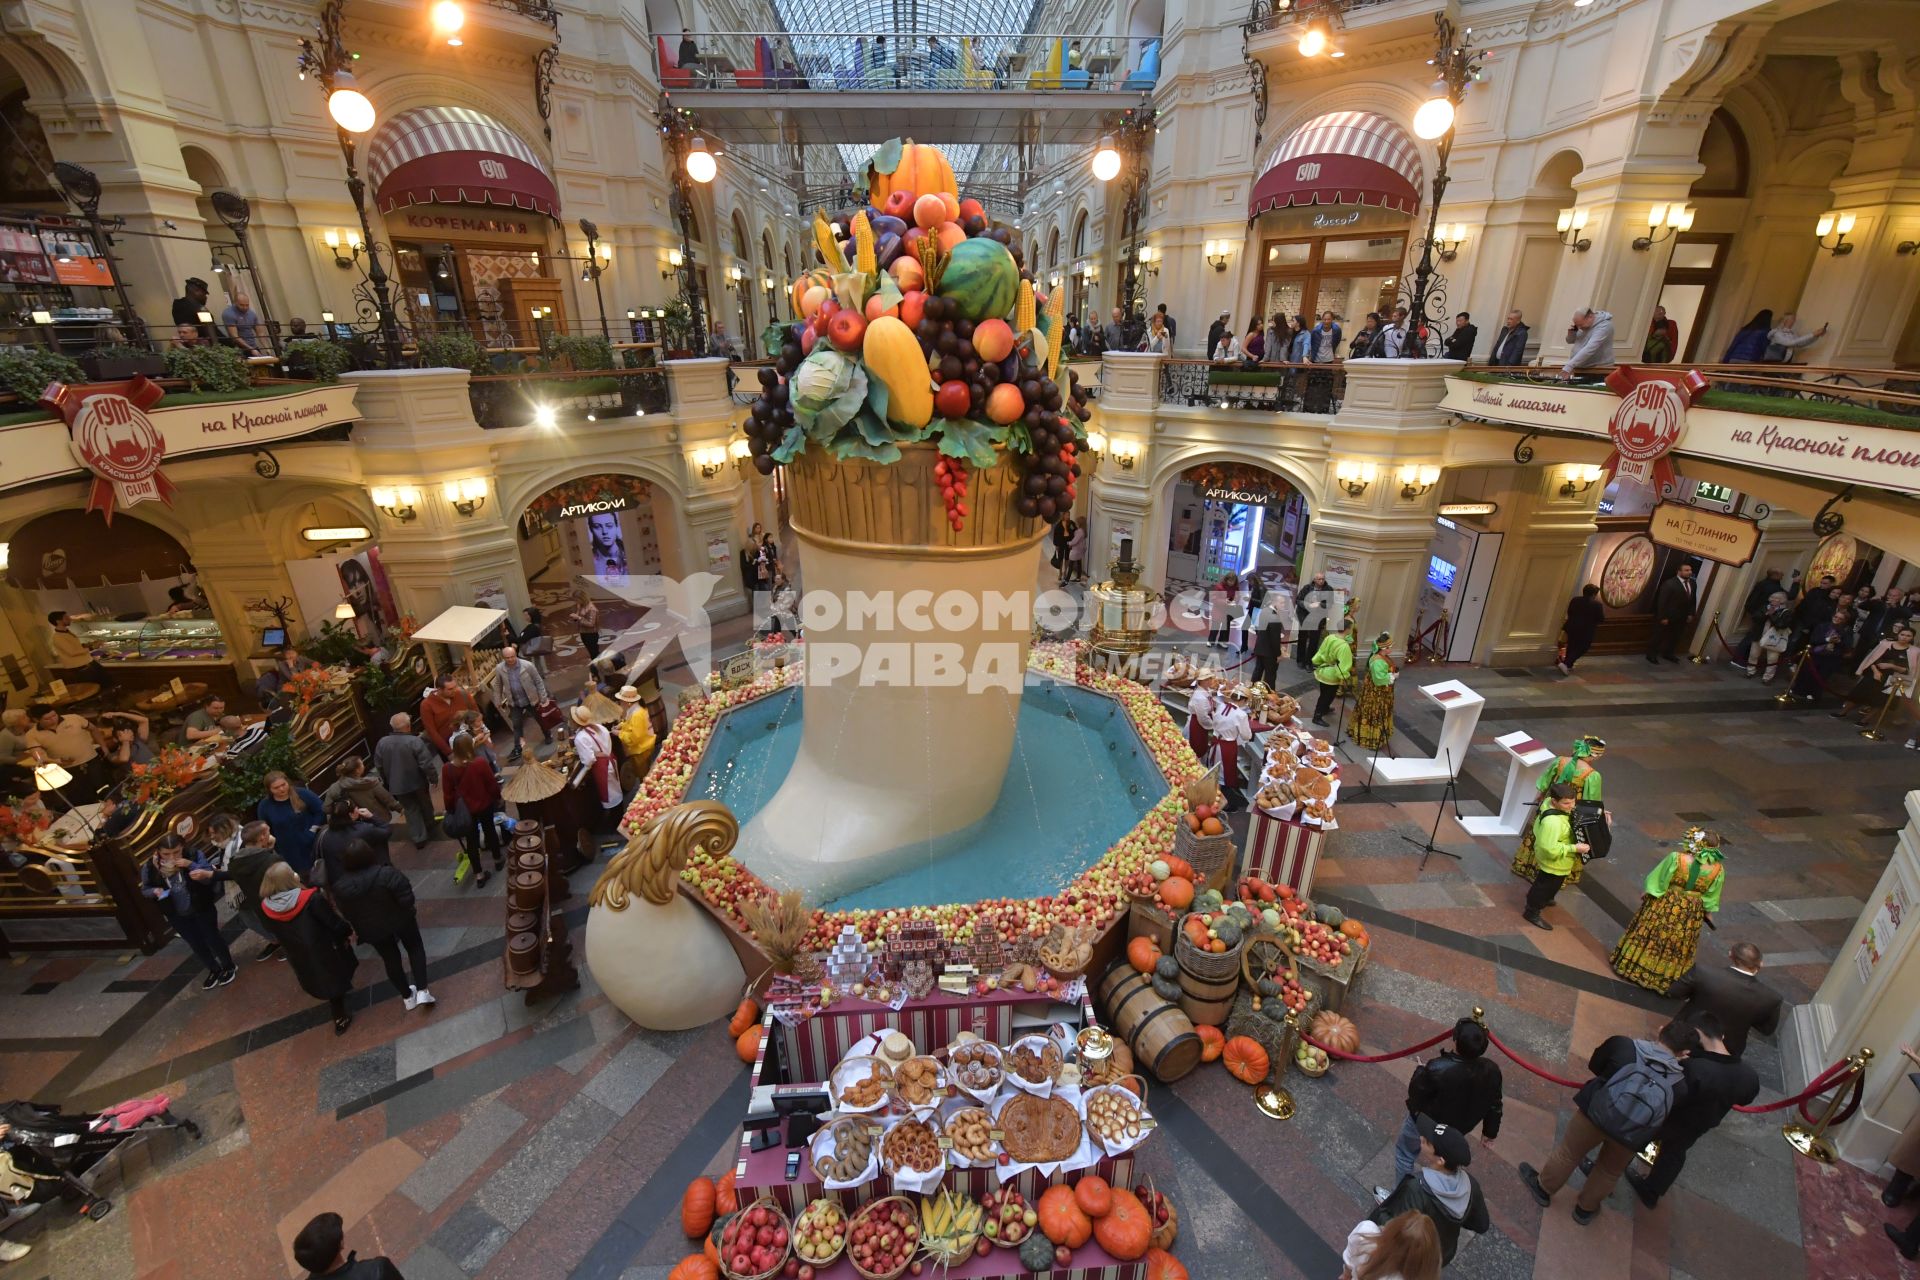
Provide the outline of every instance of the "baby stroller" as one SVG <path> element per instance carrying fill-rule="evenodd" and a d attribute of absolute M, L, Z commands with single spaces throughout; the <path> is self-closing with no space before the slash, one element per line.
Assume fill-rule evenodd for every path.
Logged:
<path fill-rule="evenodd" d="M 94 1191 L 100 1173 L 114 1162 L 108 1157 L 160 1130 L 181 1130 L 197 1141 L 202 1135 L 194 1121 L 174 1116 L 166 1094 L 122 1102 L 98 1113 L 64 1114 L 60 1108 L 17 1100 L 0 1106 L 0 1123 L 11 1127 L 0 1143 L 0 1204 L 13 1211 L 6 1216 L 9 1224 L 33 1213 L 56 1197 L 77 1204 L 80 1213 L 94 1221 L 102 1219 L 112 1210 L 112 1202 Z"/>

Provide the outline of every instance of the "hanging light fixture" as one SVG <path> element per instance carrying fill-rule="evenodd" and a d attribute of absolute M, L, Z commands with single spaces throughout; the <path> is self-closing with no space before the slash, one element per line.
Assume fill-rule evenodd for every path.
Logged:
<path fill-rule="evenodd" d="M 334 87 L 328 98 L 328 107 L 331 117 L 340 128 L 350 133 L 361 134 L 370 130 L 375 123 L 376 113 L 373 104 L 357 87 L 352 73 L 343 69 L 336 73 Z"/>
<path fill-rule="evenodd" d="M 1413 121 L 1414 132 L 1423 140 L 1435 140 L 1445 135 L 1454 126 L 1456 115 L 1455 105 L 1449 96 L 1448 88 L 1444 81 L 1436 81 L 1432 87 L 1431 96 L 1416 112 Z"/>
<path fill-rule="evenodd" d="M 717 174 L 717 164 L 704 139 L 700 137 L 694 137 L 691 141 L 685 162 L 686 173 L 695 181 L 704 184 L 712 181 Z"/>
<path fill-rule="evenodd" d="M 1092 169 L 1095 177 L 1102 182 L 1110 181 L 1118 175 L 1121 167 L 1121 158 L 1110 136 L 1101 139 L 1092 161 Z"/>
<path fill-rule="evenodd" d="M 438 0 L 432 6 L 430 12 L 431 24 L 436 34 L 444 38 L 449 45 L 459 46 L 462 42 L 458 35 L 463 26 L 466 17 L 463 6 L 456 0 Z"/>
<path fill-rule="evenodd" d="M 1297 49 L 1302 57 L 1316 57 L 1326 50 L 1329 40 L 1326 28 L 1317 21 L 1310 24 L 1300 37 Z"/>

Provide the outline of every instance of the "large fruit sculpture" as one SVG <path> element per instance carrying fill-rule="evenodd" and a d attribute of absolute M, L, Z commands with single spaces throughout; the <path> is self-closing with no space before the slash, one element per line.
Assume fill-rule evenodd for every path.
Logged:
<path fill-rule="evenodd" d="M 776 361 L 759 372 L 761 390 L 745 427 L 755 467 L 765 475 L 811 448 L 885 464 L 900 459 L 900 445 L 931 441 L 951 463 L 940 476 L 950 524 L 959 530 L 968 516 L 973 473 L 994 466 L 1002 448 L 1019 460 L 1021 489 L 1014 503 L 1019 516 L 1054 522 L 1072 510 L 1092 404 L 1071 369 L 1061 377 L 1065 294 L 1039 292 L 1008 226 L 993 225 L 978 201 L 958 199 L 951 168 L 939 149 L 896 139 L 878 149 L 869 170 L 869 204 L 814 218 L 813 233 L 821 264 L 793 279 L 788 293 L 795 317 L 769 339 Z"/>

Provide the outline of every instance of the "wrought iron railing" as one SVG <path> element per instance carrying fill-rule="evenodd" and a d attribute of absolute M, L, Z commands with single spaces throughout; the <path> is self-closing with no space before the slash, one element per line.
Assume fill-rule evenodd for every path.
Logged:
<path fill-rule="evenodd" d="M 983 89 L 1066 90 L 1152 88 L 1158 60 L 1142 75 L 1142 66 L 1156 38 L 1121 37 L 1082 32 L 820 31 L 696 32 L 697 62 L 679 67 L 678 40 L 666 39 L 667 65 L 660 65 L 660 44 L 655 44 L 656 71 L 664 88 L 747 90 L 752 92 L 959 91 Z"/>
<path fill-rule="evenodd" d="M 470 403 L 476 422 L 484 429 L 516 429 L 563 421 L 596 420 L 664 413 L 672 406 L 665 368 L 613 370 L 476 375 L 469 382 Z"/>
<path fill-rule="evenodd" d="M 1160 404 L 1311 414 L 1331 414 L 1338 411 L 1344 399 L 1346 372 L 1343 363 L 1283 363 L 1251 365 L 1241 362 L 1217 362 L 1198 360 L 1167 360 L 1161 365 Z"/>

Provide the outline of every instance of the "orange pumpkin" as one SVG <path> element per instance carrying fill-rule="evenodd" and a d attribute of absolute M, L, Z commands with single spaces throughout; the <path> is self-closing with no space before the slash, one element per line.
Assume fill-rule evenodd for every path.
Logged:
<path fill-rule="evenodd" d="M 1085 1244 L 1092 1234 L 1093 1222 L 1080 1207 L 1072 1189 L 1064 1185 L 1055 1185 L 1047 1189 L 1042 1195 L 1036 1207 L 1040 1229 L 1055 1244 L 1075 1249 Z"/>
<path fill-rule="evenodd" d="M 716 1193 L 715 1206 L 716 1214 L 723 1215 L 737 1212 L 739 1206 L 735 1183 L 735 1171 L 730 1169 L 716 1182 Z"/>
<path fill-rule="evenodd" d="M 1185 939 L 1195 947 L 1202 950 L 1208 950 L 1212 940 L 1208 936 L 1206 924 L 1196 915 L 1188 915 L 1182 926 Z"/>
<path fill-rule="evenodd" d="M 1322 1011 L 1313 1018 L 1309 1031 L 1311 1038 L 1319 1044 L 1350 1054 L 1357 1052 L 1360 1044 L 1360 1036 L 1356 1025 L 1343 1015 L 1330 1011 Z"/>
<path fill-rule="evenodd" d="M 1141 973 L 1152 973 L 1162 954 L 1161 948 L 1153 938 L 1141 935 L 1130 940 L 1127 946 L 1127 959 L 1132 968 Z"/>
<path fill-rule="evenodd" d="M 1214 1062 L 1222 1056 L 1225 1044 L 1224 1033 L 1216 1026 L 1201 1025 L 1194 1028 L 1202 1043 L 1202 1062 Z"/>
<path fill-rule="evenodd" d="M 876 205 L 882 204 L 894 191 L 906 191 L 918 195 L 957 193 L 957 185 L 951 165 L 939 148 L 907 141 L 902 144 L 900 161 L 892 174 L 873 173 L 868 198 Z"/>
<path fill-rule="evenodd" d="M 1338 930 L 1341 934 L 1349 938 L 1358 938 L 1365 933 L 1364 927 L 1359 921 L 1350 918 L 1344 919 Z"/>
<path fill-rule="evenodd" d="M 1256 1040 L 1247 1036 L 1236 1036 L 1225 1040 L 1221 1056 L 1230 1074 L 1242 1082 L 1251 1085 L 1260 1083 L 1267 1078 L 1271 1065 L 1268 1051 Z"/>
<path fill-rule="evenodd" d="M 728 1028 L 729 1034 L 737 1039 L 749 1028 L 760 1022 L 760 1011 L 758 1005 L 751 996 L 746 996 L 740 1002 L 730 1020 Z"/>
<path fill-rule="evenodd" d="M 673 1267 L 668 1276 L 668 1280 L 719 1280 L 719 1271 L 716 1263 L 703 1254 L 696 1254 L 686 1257 Z"/>
<path fill-rule="evenodd" d="M 1283 901 L 1288 901 L 1296 898 L 1296 892 L 1292 886 L 1285 884 L 1281 884 L 1276 887 L 1276 892 L 1279 899 Z"/>
<path fill-rule="evenodd" d="M 1128 1261 L 1143 1258 L 1150 1248 L 1153 1222 L 1140 1200 L 1129 1190 L 1122 1188 L 1112 1190 L 1110 1211 L 1094 1222 L 1094 1235 L 1101 1247 L 1118 1259 Z"/>
<path fill-rule="evenodd" d="M 1157 1247 L 1149 1249 L 1146 1258 L 1146 1280 L 1189 1280 L 1187 1269 L 1167 1250 Z"/>
<path fill-rule="evenodd" d="M 1113 1187 L 1103 1178 L 1092 1174 L 1081 1177 L 1074 1186 L 1074 1195 L 1077 1204 L 1089 1217 L 1098 1220 L 1110 1212 L 1113 1206 L 1114 1194 Z"/>
<path fill-rule="evenodd" d="M 1173 875 L 1159 885 L 1159 894 L 1168 905 L 1178 910 L 1186 910 L 1191 904 L 1194 897 L 1194 885 L 1191 879 L 1178 875 Z"/>
<path fill-rule="evenodd" d="M 1190 881 L 1196 879 L 1194 869 L 1188 861 L 1175 855 L 1168 854 L 1163 856 L 1162 860 L 1168 865 L 1170 875 L 1182 877 Z"/>
<path fill-rule="evenodd" d="M 743 1063 L 752 1064 L 757 1057 L 761 1042 L 762 1028 L 756 1023 L 736 1037 L 736 1052 Z"/>
<path fill-rule="evenodd" d="M 715 1186 L 712 1180 L 704 1175 L 694 1178 L 683 1195 L 681 1210 L 683 1232 L 690 1238 L 700 1238 L 711 1228 L 714 1217 Z"/>

